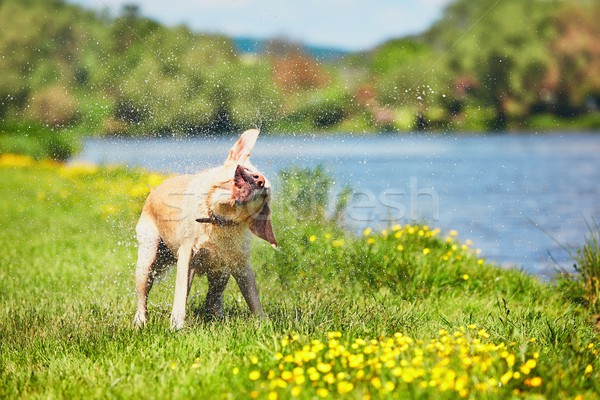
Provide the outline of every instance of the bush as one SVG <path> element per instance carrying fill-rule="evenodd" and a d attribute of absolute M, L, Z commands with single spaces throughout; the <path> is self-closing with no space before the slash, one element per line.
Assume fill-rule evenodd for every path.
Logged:
<path fill-rule="evenodd" d="M 29 102 L 29 114 L 34 120 L 51 127 L 63 127 L 75 122 L 79 113 L 79 108 L 77 100 L 67 89 L 61 86 L 50 86 L 32 95 Z"/>
<path fill-rule="evenodd" d="M 25 154 L 37 159 L 46 158 L 50 158 L 56 160 L 66 160 L 72 156 L 76 152 L 80 145 L 79 140 L 72 135 L 64 131 L 53 130 L 38 123 L 5 123 L 0 126 L 0 153 L 6 153 Z"/>

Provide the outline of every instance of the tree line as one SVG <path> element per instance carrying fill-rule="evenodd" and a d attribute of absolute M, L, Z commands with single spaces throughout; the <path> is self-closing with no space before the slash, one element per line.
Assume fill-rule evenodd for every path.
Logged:
<path fill-rule="evenodd" d="M 138 5 L 126 5 L 117 17 L 108 11 L 95 12 L 60 0 L 1 0 L 0 7 L 0 117 L 5 127 L 32 124 L 56 131 L 67 130 L 77 135 L 89 134 L 112 135 L 179 135 L 224 133 L 254 127 L 273 132 L 447 130 L 483 131 L 519 129 L 600 128 L 600 4 L 583 0 L 502 0 L 455 0 L 445 10 L 441 19 L 423 34 L 388 41 L 371 50 L 324 62 L 314 59 L 299 45 L 274 39 L 258 54 L 239 54 L 231 38 L 194 32 L 184 26 L 171 28 L 143 17 Z"/>

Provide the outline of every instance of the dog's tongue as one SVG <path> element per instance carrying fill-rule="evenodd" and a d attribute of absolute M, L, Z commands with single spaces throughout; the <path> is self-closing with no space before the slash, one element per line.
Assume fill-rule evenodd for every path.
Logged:
<path fill-rule="evenodd" d="M 238 165 L 235 172 L 234 178 L 233 197 L 236 202 L 242 203 L 248 201 L 250 198 L 252 190 L 250 182 L 253 179 L 251 175 L 247 173 L 242 167 Z"/>

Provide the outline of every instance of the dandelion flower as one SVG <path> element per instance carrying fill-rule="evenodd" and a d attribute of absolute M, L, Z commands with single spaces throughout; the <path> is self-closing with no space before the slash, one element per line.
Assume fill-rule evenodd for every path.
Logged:
<path fill-rule="evenodd" d="M 315 235 L 311 235 L 309 238 L 309 242 L 313 243 L 314 242 L 316 241 L 317 237 Z"/>
<path fill-rule="evenodd" d="M 340 239 L 332 241 L 332 246 L 335 247 L 342 247 L 344 245 L 344 241 Z"/>
<path fill-rule="evenodd" d="M 380 378 L 378 377 L 373 377 L 370 382 L 371 382 L 371 385 L 377 389 L 381 388 L 382 387 L 382 383 Z"/>
<path fill-rule="evenodd" d="M 291 390 L 291 395 L 294 397 L 299 397 L 302 391 L 301 387 L 299 386 L 294 386 Z"/>
<path fill-rule="evenodd" d="M 260 377 L 260 372 L 257 370 L 253 370 L 255 371 L 251 371 L 248 376 L 250 380 L 255 381 L 259 379 Z"/>
<path fill-rule="evenodd" d="M 513 376 L 513 372 L 511 371 L 509 371 L 502 375 L 501 379 L 500 377 L 500 382 L 504 385 L 506 385 L 510 380 Z"/>
<path fill-rule="evenodd" d="M 539 387 L 542 383 L 543 382 L 541 377 L 534 377 L 529 380 L 529 386 L 534 387 Z"/>
<path fill-rule="evenodd" d="M 372 232 L 372 228 L 368 227 L 363 230 L 363 235 L 366 236 L 370 236 Z"/>
<path fill-rule="evenodd" d="M 330 364 L 320 362 L 320 363 L 317 364 L 317 370 L 323 373 L 327 373 L 331 371 L 332 367 Z"/>
<path fill-rule="evenodd" d="M 342 395 L 351 392 L 354 388 L 354 384 L 350 382 L 344 381 L 342 381 L 338 383 L 337 388 L 338 393 Z"/>
<path fill-rule="evenodd" d="M 593 366 L 590 364 L 588 364 L 585 369 L 584 373 L 587 375 L 590 375 L 593 371 Z"/>

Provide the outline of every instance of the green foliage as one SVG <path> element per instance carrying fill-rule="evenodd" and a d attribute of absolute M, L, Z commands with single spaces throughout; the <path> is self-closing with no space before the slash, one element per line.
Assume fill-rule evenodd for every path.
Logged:
<path fill-rule="evenodd" d="M 64 131 L 48 128 L 41 125 L 37 122 L 30 121 L 14 123 L 6 122 L 0 125 L 0 153 L 10 153 L 25 154 L 37 159 L 48 158 L 56 160 L 66 160 L 72 156 L 79 150 L 80 144 L 79 138 Z"/>
<path fill-rule="evenodd" d="M 62 0 L 5 0 L 0 3 L 0 66 L 0 118 L 11 121 L 37 121 L 45 126 L 68 131 L 68 135 L 180 135 L 233 132 L 256 126 L 277 133 L 317 131 L 444 130 L 566 129 L 597 129 L 600 98 L 598 28 L 596 22 L 599 6 L 573 0 L 537 2 L 481 0 L 477 1 L 457 0 L 449 5 L 439 21 L 422 35 L 391 40 L 366 53 L 350 55 L 341 60 L 322 64 L 295 46 L 274 41 L 265 54 L 250 57 L 237 54 L 231 39 L 216 35 L 198 34 L 183 26 L 170 28 L 142 17 L 143 10 L 133 4 L 123 8 L 120 18 L 92 12 Z M 26 147 L 44 148 L 30 138 L 13 139 L 12 150 L 41 154 Z"/>
<path fill-rule="evenodd" d="M 295 181 L 276 193 L 273 206 L 274 227 L 282 248 L 279 252 L 257 239 L 252 259 L 268 319 L 259 322 L 249 318 L 238 289 L 231 283 L 225 293 L 226 320 L 214 324 L 189 318 L 185 329 L 174 334 L 168 326 L 175 274 L 169 273 L 155 285 L 150 297 L 150 325 L 140 333 L 131 326 L 135 305 L 133 274 L 135 262 L 134 225 L 146 195 L 163 177 L 138 170 L 36 162 L 26 157 L 2 155 L 0 161 L 0 240 L 11 247 L 0 254 L 1 305 L 0 397 L 107 398 L 153 397 L 164 398 L 267 396 L 273 388 L 261 386 L 269 369 L 277 367 L 277 353 L 301 350 L 293 341 L 312 346 L 316 340 L 333 345 L 332 338 L 349 349 L 357 337 L 374 344 L 399 332 L 415 341 L 409 348 L 421 352 L 425 374 L 435 374 L 436 355 L 427 351 L 427 345 L 443 344 L 444 337 L 474 323 L 464 337 L 478 355 L 482 344 L 495 355 L 482 373 L 485 358 L 453 359 L 447 367 L 467 374 L 470 381 L 493 376 L 493 397 L 528 396 L 552 398 L 597 398 L 600 369 L 597 356 L 598 338 L 582 307 L 568 303 L 558 289 L 516 270 L 503 270 L 480 261 L 473 249 L 463 247 L 456 237 L 446 240 L 424 227 L 394 227 L 387 232 L 369 232 L 361 237 L 350 236 L 329 220 L 298 221 L 295 212 L 287 212 L 289 202 L 314 217 L 327 208 L 322 186 L 329 181 L 322 171 L 285 172 L 284 178 Z M 411 392 L 430 397 L 455 398 L 457 391 L 443 392 L 439 387 L 424 389 L 392 374 L 393 368 L 381 364 L 378 374 L 399 388 L 389 393 L 379 391 L 369 379 L 355 382 L 358 391 L 347 395 L 367 394 L 383 398 L 412 397 Z M 515 356 L 513 369 L 522 375 L 505 386 L 497 384 L 507 364 L 502 358 L 501 343 Z M 197 278 L 190 293 L 190 308 L 201 305 L 206 291 L 205 279 Z M 533 374 L 519 369 L 530 357 L 537 359 Z M 308 382 L 300 398 L 313 398 L 315 393 Z M 316 200 L 302 201 L 304 191 L 317 192 Z M 289 398 L 292 383 L 277 391 Z M 261 371 L 261 380 L 252 381 L 254 370 Z M 336 372 L 345 367 L 339 361 L 334 367 Z"/>
<path fill-rule="evenodd" d="M 420 43 L 413 39 L 398 39 L 391 40 L 376 48 L 370 55 L 370 67 L 372 70 L 372 74 L 376 76 L 381 75 L 385 75 L 393 72 L 404 64 L 413 62 L 417 58 L 425 57 L 431 51 L 425 44 Z"/>
<path fill-rule="evenodd" d="M 175 334 L 167 329 L 175 275 L 167 273 L 150 294 L 150 325 L 140 333 L 131 326 L 135 302 L 132 275 L 135 263 L 134 226 L 145 196 L 163 177 L 137 170 L 58 164 L 5 155 L 0 157 L 0 207 L 5 217 L 0 220 L 0 239 L 11 247 L 0 254 L 1 303 L 0 397 L 129 397 L 148 396 L 178 398 L 216 396 L 221 398 L 267 396 L 272 390 L 288 398 L 294 385 L 292 381 L 285 386 L 267 373 L 305 349 L 322 342 L 335 353 L 333 371 L 346 373 L 354 385 L 336 389 L 340 374 L 329 390 L 350 390 L 349 397 L 368 395 L 384 398 L 413 398 L 414 392 L 433 398 L 453 398 L 466 387 L 474 398 L 529 396 L 552 398 L 597 398 L 600 367 L 597 356 L 597 336 L 582 307 L 565 302 L 560 290 L 515 270 L 505 270 L 480 262 L 474 250 L 423 226 L 395 227 L 386 232 L 367 231 L 362 237 L 349 236 L 328 220 L 299 221 L 287 207 L 302 210 L 312 209 L 313 216 L 328 207 L 321 187 L 329 182 L 321 170 L 286 172 L 273 206 L 274 224 L 281 248 L 280 252 L 257 240 L 252 259 L 268 319 L 259 322 L 248 318 L 239 290 L 231 283 L 225 293 L 226 320 L 219 322 L 204 322 L 190 317 L 184 330 Z M 446 392 L 440 386 L 424 388 L 419 385 L 421 373 L 408 368 L 400 375 L 374 352 L 355 340 L 362 339 L 370 346 L 384 346 L 388 338 L 412 351 L 400 355 L 395 361 L 422 368 L 428 379 L 449 386 Z M 364 367 L 365 380 L 346 364 L 349 360 L 338 345 L 378 362 Z M 330 379 L 322 372 L 314 389 L 307 371 L 299 398 L 312 398 Z M 203 279 L 196 279 L 191 291 L 190 308 L 201 305 L 207 287 Z M 456 357 L 427 350 L 431 346 L 465 345 L 470 352 Z M 327 351 L 316 349 L 314 366 L 328 362 Z M 304 183 L 318 200 L 301 201 Z M 459 372 L 456 376 L 435 376 L 441 367 Z M 505 372 L 512 364 L 520 376 L 504 377 Z M 379 390 L 375 376 L 384 380 L 380 387 L 397 388 L 389 392 Z M 448 358 L 449 363 L 436 366 L 439 357 Z M 293 207 L 280 203 L 298 199 Z M 511 381 L 499 386 L 502 377 Z"/>
<path fill-rule="evenodd" d="M 559 283 L 565 291 L 567 296 L 578 302 L 585 304 L 592 312 L 596 313 L 600 312 L 600 228 L 595 221 L 588 225 L 588 234 L 583 245 L 570 251 L 570 256 L 575 262 L 574 267 L 577 273 L 571 273 L 563 271 L 559 279 Z"/>

